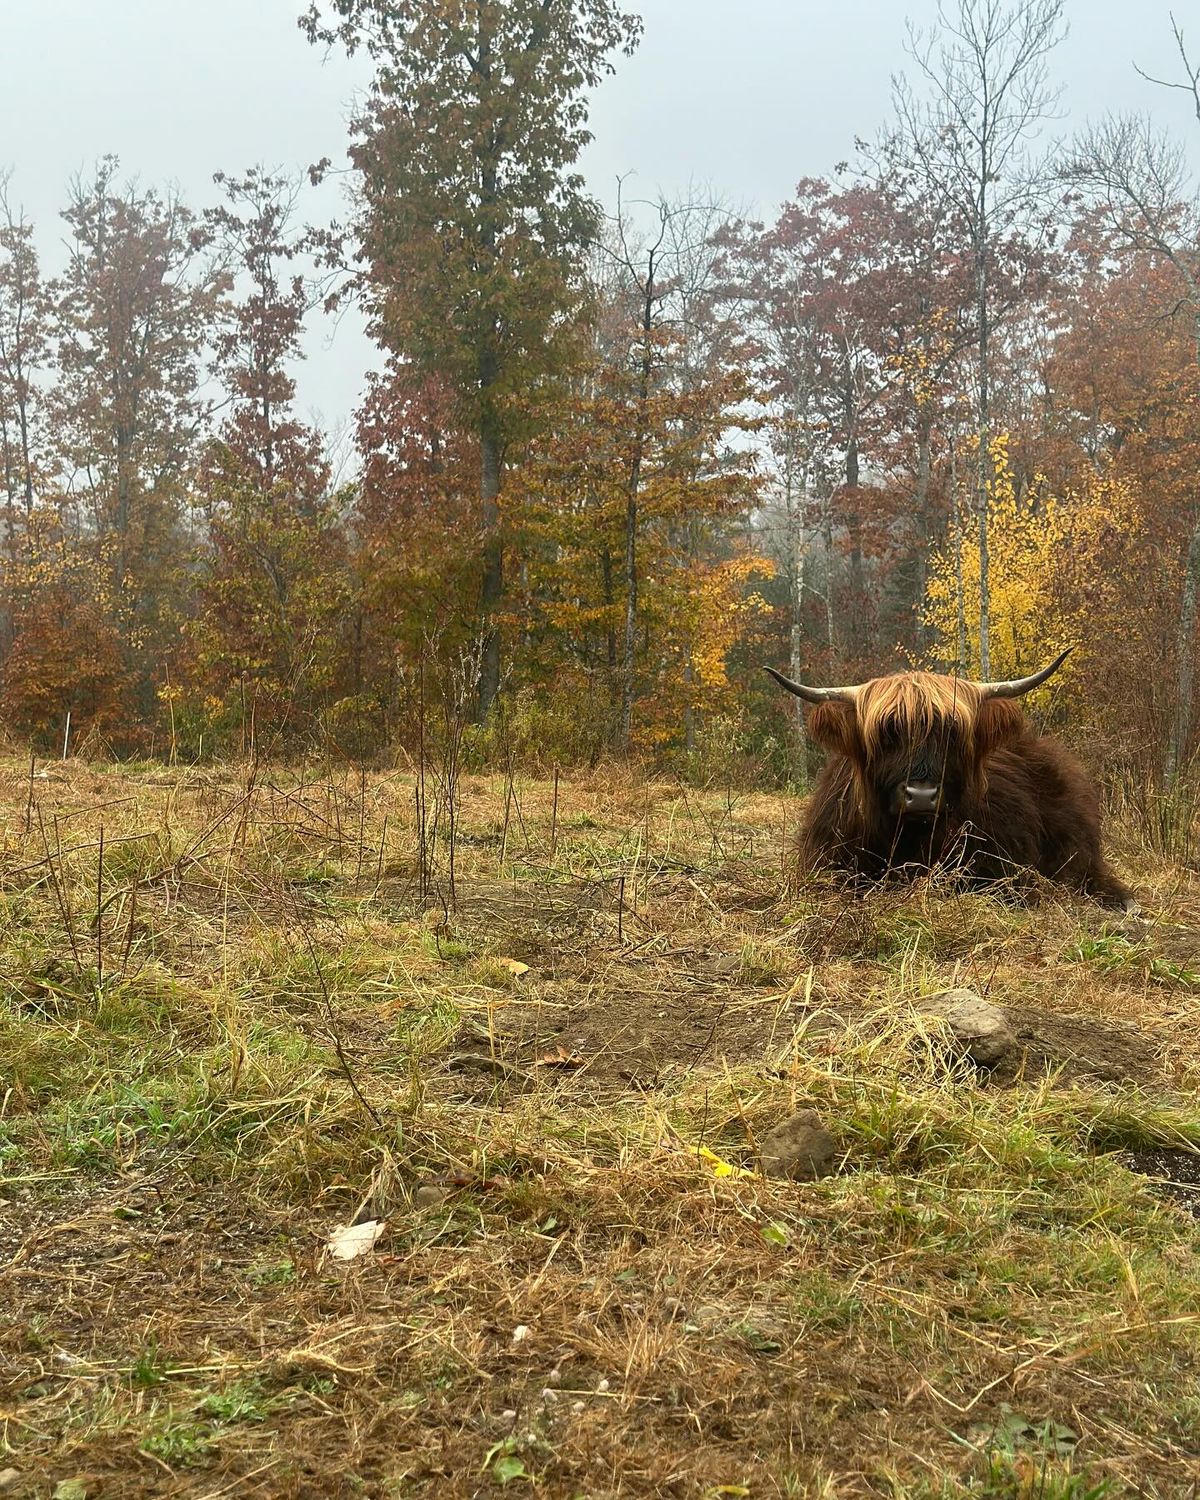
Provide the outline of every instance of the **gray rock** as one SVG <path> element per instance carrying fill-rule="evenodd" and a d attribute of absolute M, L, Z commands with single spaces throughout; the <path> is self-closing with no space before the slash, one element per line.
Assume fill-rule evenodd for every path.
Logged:
<path fill-rule="evenodd" d="M 764 1174 L 771 1177 L 788 1178 L 799 1181 L 808 1181 L 829 1175 L 833 1171 L 837 1153 L 836 1144 L 814 1109 L 802 1109 L 781 1122 L 762 1139 L 759 1145 L 759 1157 Z"/>
<path fill-rule="evenodd" d="M 1009 1025 L 1004 1011 L 968 989 L 953 989 L 921 1000 L 917 1007 L 922 1013 L 945 1021 L 952 1035 L 956 1049 L 978 1067 L 993 1069 L 1012 1058 L 1018 1047 L 1017 1038 Z"/>

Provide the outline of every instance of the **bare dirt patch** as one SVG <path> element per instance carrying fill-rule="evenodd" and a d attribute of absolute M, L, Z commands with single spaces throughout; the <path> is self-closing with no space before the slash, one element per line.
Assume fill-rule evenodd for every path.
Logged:
<path fill-rule="evenodd" d="M 1121 1152 L 1118 1159 L 1131 1170 L 1147 1178 L 1152 1190 L 1171 1202 L 1176 1203 L 1195 1218 L 1200 1219 L 1200 1152 L 1159 1148 L 1150 1150 Z"/>
<path fill-rule="evenodd" d="M 1047 1071 L 1056 1073 L 1066 1082 L 1085 1080 L 1146 1085 L 1161 1077 L 1158 1050 L 1154 1042 L 1133 1026 L 1075 1015 L 1071 1016 L 1019 1007 L 1003 1007 L 1025 1053 L 1021 1071 L 1026 1077 Z"/>

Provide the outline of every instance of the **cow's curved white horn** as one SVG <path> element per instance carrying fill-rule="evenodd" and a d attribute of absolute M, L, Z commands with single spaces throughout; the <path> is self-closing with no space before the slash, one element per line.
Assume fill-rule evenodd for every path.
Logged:
<path fill-rule="evenodd" d="M 976 684 L 983 699 L 994 698 L 1013 698 L 1021 696 L 1038 687 L 1058 670 L 1074 648 L 1068 647 L 1055 658 L 1048 666 L 1027 677 L 1005 681 L 981 682 Z"/>
<path fill-rule="evenodd" d="M 811 687 L 791 680 L 769 666 L 764 666 L 764 670 L 784 689 L 810 703 L 817 704 L 830 701 L 839 701 L 854 702 L 859 691 L 857 687 L 851 686 L 824 688 Z"/>

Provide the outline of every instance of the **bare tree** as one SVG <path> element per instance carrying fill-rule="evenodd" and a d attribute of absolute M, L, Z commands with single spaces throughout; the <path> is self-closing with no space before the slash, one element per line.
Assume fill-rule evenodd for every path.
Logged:
<path fill-rule="evenodd" d="M 798 681 L 806 677 L 803 621 L 806 598 L 813 589 L 809 560 L 818 534 L 824 549 L 824 599 L 827 650 L 832 660 L 836 649 L 833 585 L 832 497 L 837 478 L 826 445 L 827 426 L 819 412 L 819 362 L 816 330 L 802 314 L 787 322 L 764 317 L 754 332 L 772 373 L 774 386 L 768 423 L 768 446 L 782 536 L 776 548 L 787 580 L 791 611 L 789 674 Z M 798 779 L 803 789 L 807 783 L 808 744 L 803 701 L 795 699 L 793 719 Z"/>
<path fill-rule="evenodd" d="M 1155 128 L 1146 115 L 1110 116 L 1078 138 L 1063 175 L 1090 196 L 1102 214 L 1116 249 L 1168 262 L 1178 276 L 1181 293 L 1180 307 L 1192 320 L 1196 358 L 1200 367 L 1200 184 L 1189 171 L 1183 147 Z M 1177 685 L 1175 717 L 1164 763 L 1165 780 L 1173 781 L 1187 753 L 1194 717 L 1194 668 L 1197 600 L 1200 596 L 1200 496 L 1193 510 L 1177 627 Z M 1180 80 L 1149 79 L 1165 88 L 1181 91 L 1190 98 L 1196 121 L 1200 127 L 1200 63 L 1191 60 L 1180 23 L 1171 16 L 1172 30 L 1183 74 Z"/>
<path fill-rule="evenodd" d="M 1062 0 L 958 0 L 954 6 L 939 0 L 937 29 L 927 35 L 910 28 L 909 50 L 927 87 L 920 98 L 905 78 L 894 80 L 896 106 L 910 150 L 933 189 L 950 201 L 961 221 L 973 263 L 977 327 L 977 455 L 976 478 L 980 563 L 980 673 L 987 679 L 991 670 L 988 547 L 988 498 L 991 486 L 992 340 L 995 327 L 992 268 L 997 237 L 1029 212 L 1036 196 L 1028 166 L 1028 143 L 1051 113 L 1059 93 L 1048 80 L 1046 57 L 1065 33 Z"/>
<path fill-rule="evenodd" d="M 0 175 L 0 446 L 5 496 L 7 545 L 11 556 L 17 551 L 18 511 L 24 512 L 23 524 L 27 526 L 35 497 L 35 436 L 42 396 L 37 381 L 38 371 L 48 361 L 47 310 L 31 226 L 20 211 L 14 212 L 8 196 L 6 175 Z"/>
<path fill-rule="evenodd" d="M 707 381 L 723 350 L 713 345 L 713 292 L 718 256 L 714 241 L 728 211 L 717 201 L 687 194 L 675 201 L 662 198 L 637 204 L 625 199 L 619 182 L 617 208 L 608 236 L 599 247 L 616 283 L 613 289 L 629 314 L 629 349 L 625 363 L 633 379 L 630 401 L 632 423 L 625 476 L 625 515 L 624 536 L 626 591 L 621 680 L 620 739 L 626 749 L 630 743 L 637 686 L 637 650 L 639 610 L 639 545 L 643 483 L 652 441 L 652 400 L 668 379 L 684 391 Z M 646 210 L 651 225 L 644 238 L 638 239 L 630 209 Z M 672 369 L 668 376 L 664 354 L 669 345 Z M 690 742 L 692 732 L 690 714 L 684 731 Z M 695 539 L 684 537 L 685 548 Z"/>

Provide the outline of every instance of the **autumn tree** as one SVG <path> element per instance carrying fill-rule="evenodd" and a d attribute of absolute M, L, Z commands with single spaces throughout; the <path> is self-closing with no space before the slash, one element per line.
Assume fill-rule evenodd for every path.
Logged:
<path fill-rule="evenodd" d="M 3 466 L 6 542 L 10 558 L 17 557 L 20 531 L 29 526 L 34 504 L 45 393 L 38 380 L 49 360 L 47 301 L 34 240 L 33 226 L 10 203 L 7 180 L 0 176 L 0 460 Z"/>
<path fill-rule="evenodd" d="M 369 100 L 355 123 L 351 157 L 362 178 L 357 229 L 362 267 L 359 285 L 381 343 L 451 389 L 478 444 L 482 553 L 480 609 L 485 634 L 479 706 L 485 714 L 499 689 L 501 657 L 495 617 L 505 585 L 500 500 L 504 469 L 512 444 L 528 429 L 533 392 L 564 356 L 578 295 L 578 256 L 596 230 L 597 213 L 573 167 L 587 139 L 587 94 L 611 68 L 611 53 L 634 48 L 641 24 L 608 0 L 315 0 L 301 22 L 312 41 L 366 51 L 377 65 Z"/>
<path fill-rule="evenodd" d="M 449 680 L 451 662 L 460 660 L 476 632 L 481 557 L 468 541 L 479 532 L 478 454 L 474 435 L 461 429 L 456 395 L 444 384 L 394 355 L 382 372 L 371 374 L 357 416 L 357 441 L 363 464 L 352 515 L 352 559 L 356 580 L 356 607 L 350 668 L 354 694 L 369 701 L 387 726 L 420 730 L 405 719 L 413 703 L 408 687 L 427 661 L 433 666 L 427 691 L 432 694 L 434 680 Z"/>
<path fill-rule="evenodd" d="M 934 448 L 939 435 L 943 452 L 958 389 L 958 360 L 975 339 L 971 292 L 960 251 L 940 201 L 920 192 L 920 179 L 888 163 L 843 183 L 803 181 L 772 225 L 740 224 L 727 239 L 729 291 L 747 324 L 755 370 L 770 403 L 765 425 L 775 473 L 781 543 L 771 542 L 791 582 L 792 673 L 862 668 L 879 652 L 879 631 L 894 629 L 907 646 L 912 612 L 923 591 L 923 564 L 943 519 L 934 498 Z M 805 601 L 811 593 L 824 605 L 819 618 Z M 814 552 L 824 561 L 820 569 L 809 565 Z"/>
<path fill-rule="evenodd" d="M 526 559 L 522 604 L 525 627 L 534 645 L 608 687 L 613 737 L 621 747 L 670 742 L 690 747 L 700 705 L 715 708 L 728 684 L 724 673 L 742 602 L 753 595 L 752 579 L 771 570 L 738 542 L 737 527 L 758 496 L 752 454 L 732 437 L 753 424 L 745 405 L 752 394 L 738 350 L 715 297 L 717 207 L 703 202 L 659 200 L 643 206 L 650 227 L 640 234 L 622 204 L 596 266 L 595 323 L 590 360 L 556 410 L 551 429 L 514 485 Z"/>
<path fill-rule="evenodd" d="M 63 504 L 36 501 L 25 521 L 19 555 L 6 560 L 4 575 L 6 607 L 12 635 L 0 667 L 0 708 L 6 724 L 43 750 L 65 753 L 74 744 L 95 734 L 121 743 L 132 730 L 128 697 L 128 674 L 113 593 L 113 571 L 104 547 L 82 542 Z"/>
<path fill-rule="evenodd" d="M 203 349 L 214 317 L 217 283 L 204 254 L 208 236 L 201 223 L 175 195 L 117 183 L 118 162 L 105 157 L 90 180 L 75 181 L 64 216 L 70 231 L 68 267 L 57 282 L 54 327 L 58 371 L 53 413 L 56 443 L 74 493 L 81 497 L 88 533 L 101 548 L 112 575 L 111 602 L 143 713 L 149 711 L 153 677 L 178 633 L 177 591 L 185 554 L 184 483 L 209 406 L 201 390 Z"/>
<path fill-rule="evenodd" d="M 312 239 L 295 221 L 299 184 L 285 176 L 254 168 L 240 178 L 217 175 L 226 200 L 206 215 L 206 224 L 232 292 L 214 340 L 215 367 L 229 399 L 226 417 L 203 451 L 195 496 L 205 522 L 197 619 L 191 634 L 202 683 L 229 711 L 233 696 L 244 742 L 250 720 L 272 725 L 273 731 L 306 729 L 334 688 L 345 647 L 342 624 L 348 595 L 341 521 L 320 434 L 296 417 L 294 365 L 302 356 L 301 337 L 312 293 L 300 266 Z"/>
<path fill-rule="evenodd" d="M 921 98 L 903 78 L 896 82 L 896 102 L 907 146 L 932 188 L 955 208 L 973 267 L 976 326 L 976 504 L 981 577 L 978 634 L 982 677 L 990 676 L 990 576 L 987 533 L 990 485 L 988 468 L 992 452 L 992 360 L 995 323 L 993 268 L 996 241 L 1036 202 L 1027 168 L 1027 144 L 1051 109 L 1057 93 L 1048 82 L 1046 56 L 1061 37 L 1063 0 L 950 0 L 939 0 L 937 32 L 926 37 L 912 32 L 910 49 L 927 90 Z"/>
<path fill-rule="evenodd" d="M 1156 128 L 1148 117 L 1113 116 L 1083 134 L 1063 171 L 1067 178 L 1087 192 L 1102 214 L 1113 245 L 1120 252 L 1142 256 L 1168 266 L 1173 274 L 1176 306 L 1185 309 L 1191 324 L 1195 362 L 1192 377 L 1192 431 L 1200 430 L 1200 189 L 1190 173 L 1184 149 Z M 1176 643 L 1176 713 L 1164 766 L 1167 781 L 1172 780 L 1185 760 L 1193 732 L 1197 605 L 1200 598 L 1200 504 L 1193 501 L 1180 596 Z M 1190 58 L 1179 23 L 1172 22 L 1183 77 L 1165 85 L 1184 90 L 1200 125 L 1200 64 Z"/>

